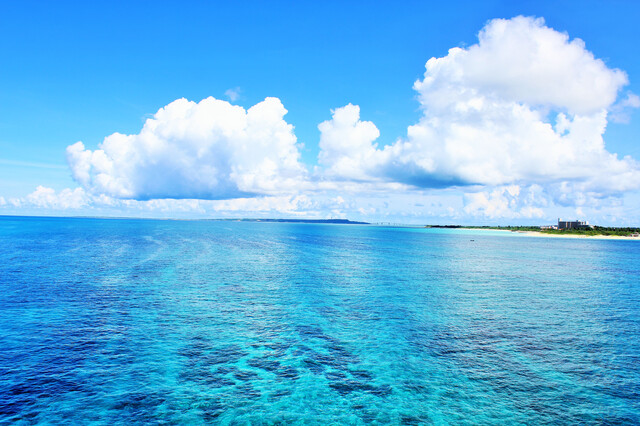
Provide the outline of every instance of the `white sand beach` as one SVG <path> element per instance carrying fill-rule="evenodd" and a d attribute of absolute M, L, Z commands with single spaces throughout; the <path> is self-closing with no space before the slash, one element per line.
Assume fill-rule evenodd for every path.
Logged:
<path fill-rule="evenodd" d="M 532 231 L 514 231 L 525 235 L 538 237 L 559 238 L 598 239 L 605 240 L 625 240 L 640 241 L 640 237 L 622 236 L 595 235 L 566 234 L 555 234 Z"/>
<path fill-rule="evenodd" d="M 556 234 L 546 233 L 535 231 L 514 231 L 507 229 L 493 229 L 471 228 L 458 228 L 461 229 L 477 231 L 494 231 L 511 232 L 529 236 L 552 238 L 596 239 L 609 240 L 625 240 L 640 241 L 640 236 L 635 237 L 629 236 L 618 236 L 596 235 L 565 234 Z"/>

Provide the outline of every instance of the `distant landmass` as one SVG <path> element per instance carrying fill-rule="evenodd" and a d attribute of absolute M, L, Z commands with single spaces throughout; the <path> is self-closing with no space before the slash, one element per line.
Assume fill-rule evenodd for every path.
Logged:
<path fill-rule="evenodd" d="M 223 219 L 226 220 L 238 221 L 251 222 L 268 222 L 291 223 L 304 223 L 327 224 L 363 224 L 368 225 L 368 222 L 353 221 L 346 219 L 254 219 L 244 218 L 242 219 Z"/>
<path fill-rule="evenodd" d="M 4 215 L 0 215 L 1 218 L 6 218 L 42 220 L 55 219 L 97 219 L 120 220 L 163 220 L 194 221 L 219 221 L 242 222 L 271 222 L 288 223 L 333 224 L 348 224 L 369 225 L 372 223 L 359 221 L 353 221 L 346 219 L 287 219 L 259 218 L 199 218 L 189 219 L 141 217 L 128 217 L 106 216 L 32 216 Z"/>
<path fill-rule="evenodd" d="M 517 232 L 522 232 L 542 234 L 555 235 L 603 236 L 615 236 L 640 238 L 640 228 L 634 227 L 614 227 L 592 226 L 575 229 L 559 229 L 546 226 L 479 226 L 457 225 L 425 225 L 424 228 L 447 228 L 456 229 L 460 228 L 464 229 L 499 230 Z"/>

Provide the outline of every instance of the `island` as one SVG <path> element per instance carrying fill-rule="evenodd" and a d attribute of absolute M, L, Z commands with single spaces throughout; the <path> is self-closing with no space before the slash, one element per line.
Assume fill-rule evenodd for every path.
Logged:
<path fill-rule="evenodd" d="M 239 219 L 214 219 L 212 220 L 221 221 L 260 222 L 292 223 L 319 224 L 338 224 L 361 225 L 368 225 L 371 223 L 359 221 L 353 221 L 346 219 L 306 219 L 284 218 L 280 219 L 266 218 L 241 218 Z"/>
<path fill-rule="evenodd" d="M 497 230 L 524 233 L 530 235 L 561 237 L 570 237 L 585 238 L 589 237 L 598 238 L 631 239 L 636 239 L 640 240 L 640 228 L 636 227 L 608 227 L 592 225 L 585 221 L 565 221 L 558 219 L 558 225 L 524 226 L 474 226 L 452 225 L 426 225 L 425 228 L 440 228 L 463 229 L 488 230 Z"/>

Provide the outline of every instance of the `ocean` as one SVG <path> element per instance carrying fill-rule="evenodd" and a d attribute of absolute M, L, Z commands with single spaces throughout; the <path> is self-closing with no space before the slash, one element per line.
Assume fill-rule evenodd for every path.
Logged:
<path fill-rule="evenodd" d="M 541 238 L 503 232 L 348 225 L 205 221 L 0 217 L 0 423 L 33 424 L 399 424 L 640 424 L 640 244 L 636 241 Z"/>

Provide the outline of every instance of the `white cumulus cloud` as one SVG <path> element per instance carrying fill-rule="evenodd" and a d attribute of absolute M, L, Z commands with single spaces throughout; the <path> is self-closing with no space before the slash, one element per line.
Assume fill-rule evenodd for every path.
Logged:
<path fill-rule="evenodd" d="M 332 119 L 322 122 L 318 127 L 321 133 L 319 145 L 320 149 L 318 162 L 325 167 L 325 173 L 327 177 L 334 177 L 356 180 L 368 180 L 368 175 L 362 166 L 376 162 L 379 154 L 373 142 L 379 137 L 380 133 L 374 123 L 367 121 L 360 121 L 360 107 L 349 104 L 332 111 Z"/>
<path fill-rule="evenodd" d="M 306 170 L 299 161 L 300 156 L 292 126 L 283 119 L 287 111 L 278 98 L 268 98 L 247 110 L 224 101 L 209 97 L 197 103 L 183 99 L 176 100 L 158 111 L 152 118 L 147 120 L 139 134 L 127 135 L 115 133 L 105 138 L 97 150 L 86 149 L 82 141 L 67 147 L 67 157 L 74 179 L 93 195 L 102 194 L 112 197 L 144 200 L 148 199 L 175 198 L 223 199 L 282 193 L 299 187 L 301 181 L 305 180 Z"/>
<path fill-rule="evenodd" d="M 423 103 L 431 106 L 439 104 L 448 108 L 452 102 L 448 97 L 456 92 L 468 99 L 478 95 L 484 99 L 554 107 L 568 110 L 571 114 L 590 115 L 610 106 L 616 100 L 618 89 L 628 83 L 626 73 L 617 69 L 609 69 L 603 61 L 594 57 L 585 47 L 585 43 L 579 39 L 570 40 L 568 35 L 544 26 L 544 19 L 518 16 L 512 19 L 496 19 L 489 22 L 478 34 L 479 42 L 467 49 L 451 48 L 447 57 L 431 58 L 427 63 L 424 81 L 415 83 Z"/>
<path fill-rule="evenodd" d="M 446 57 L 432 58 L 427 62 L 424 79 L 415 83 L 423 115 L 418 123 L 408 128 L 407 137 L 379 150 L 374 143 L 378 133 L 373 123 L 359 121 L 357 107 L 350 105 L 335 110 L 333 119 L 321 125 L 322 141 L 319 159 L 330 174 L 370 181 L 385 180 L 426 188 L 473 185 L 496 186 L 518 184 L 570 182 L 582 190 L 620 192 L 640 187 L 640 164 L 630 157 L 621 158 L 606 150 L 603 138 L 608 114 L 627 78 L 624 72 L 610 68 L 586 49 L 583 42 L 545 26 L 542 19 L 518 17 L 509 20 L 499 19 L 490 21 L 479 34 L 479 42 L 467 48 L 452 48 Z M 633 105 L 635 97 L 631 96 L 626 104 Z"/>

